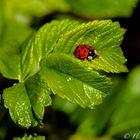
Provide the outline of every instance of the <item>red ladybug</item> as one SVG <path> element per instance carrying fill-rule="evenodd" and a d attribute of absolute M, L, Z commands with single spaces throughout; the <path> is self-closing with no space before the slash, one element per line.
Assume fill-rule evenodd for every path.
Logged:
<path fill-rule="evenodd" d="M 75 54 L 76 58 L 84 60 L 85 59 L 87 59 L 89 61 L 93 60 L 97 55 L 96 52 L 96 50 L 92 47 L 88 45 L 78 45 L 75 51 Z"/>

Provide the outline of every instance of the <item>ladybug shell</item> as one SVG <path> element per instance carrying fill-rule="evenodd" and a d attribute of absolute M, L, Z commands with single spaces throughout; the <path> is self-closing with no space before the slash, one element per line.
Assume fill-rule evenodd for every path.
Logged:
<path fill-rule="evenodd" d="M 75 51 L 75 56 L 80 59 L 84 59 L 88 58 L 89 52 L 90 51 L 94 51 L 94 48 L 90 47 L 92 46 L 86 45 L 78 45 Z"/>

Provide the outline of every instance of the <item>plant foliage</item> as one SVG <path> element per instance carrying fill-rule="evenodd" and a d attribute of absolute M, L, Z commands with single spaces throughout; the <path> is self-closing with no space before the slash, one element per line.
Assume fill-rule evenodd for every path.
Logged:
<path fill-rule="evenodd" d="M 22 138 L 18 137 L 16 137 L 12 140 L 45 140 L 45 137 L 41 136 L 34 136 L 30 135 L 28 136 L 25 134 Z"/>
<path fill-rule="evenodd" d="M 51 100 L 50 95 L 52 92 L 66 99 L 83 107 L 87 107 L 92 108 L 102 102 L 102 98 L 106 96 L 110 91 L 112 83 L 111 78 L 106 76 L 104 72 L 110 72 L 115 73 L 126 72 L 128 71 L 124 64 L 126 61 L 121 50 L 120 45 L 122 41 L 125 30 L 121 28 L 118 22 L 113 22 L 110 20 L 92 21 L 94 22 L 83 23 L 73 20 L 63 20 L 59 21 L 52 21 L 51 23 L 47 23 L 36 32 L 32 33 L 22 44 L 18 46 L 14 45 L 14 50 L 10 44 L 0 47 L 0 71 L 5 77 L 15 79 L 20 82 L 4 90 L 3 96 L 5 105 L 5 107 L 9 109 L 10 114 L 13 120 L 20 125 L 24 127 L 36 126 L 37 124 L 42 122 L 44 111 L 44 107 L 45 107 L 51 104 Z M 97 57 L 90 62 L 87 60 L 80 60 L 75 57 L 74 52 L 78 44 L 87 44 L 94 47 L 97 52 Z M 11 59 L 9 61 L 9 54 Z"/>

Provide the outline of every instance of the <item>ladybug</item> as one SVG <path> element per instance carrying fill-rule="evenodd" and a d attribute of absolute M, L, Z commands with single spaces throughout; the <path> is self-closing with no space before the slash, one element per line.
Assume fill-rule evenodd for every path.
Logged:
<path fill-rule="evenodd" d="M 97 55 L 96 52 L 96 50 L 92 47 L 88 45 L 78 45 L 75 51 L 75 57 L 79 59 L 83 59 L 81 60 L 87 59 L 89 61 L 93 60 Z"/>

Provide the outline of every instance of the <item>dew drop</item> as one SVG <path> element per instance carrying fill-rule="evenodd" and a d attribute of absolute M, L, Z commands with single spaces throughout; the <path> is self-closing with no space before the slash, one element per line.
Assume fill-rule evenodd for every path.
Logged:
<path fill-rule="evenodd" d="M 71 80 L 70 76 L 67 80 L 67 82 L 71 81 Z"/>

